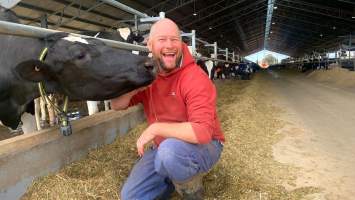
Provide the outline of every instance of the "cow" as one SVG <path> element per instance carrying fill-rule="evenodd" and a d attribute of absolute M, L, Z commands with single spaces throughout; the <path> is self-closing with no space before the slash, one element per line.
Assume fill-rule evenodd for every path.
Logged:
<path fill-rule="evenodd" d="M 197 60 L 196 64 L 208 75 L 209 75 L 209 73 L 206 64 L 205 66 L 205 61 L 198 59 L 200 60 Z"/>
<path fill-rule="evenodd" d="M 240 63 L 238 64 L 240 65 L 235 66 L 235 71 L 237 76 L 236 77 L 242 80 L 250 80 L 251 78 L 252 72 L 253 74 L 253 68 L 252 70 L 251 65 L 250 63 L 242 62 Z"/>
<path fill-rule="evenodd" d="M 61 93 L 68 96 L 70 100 L 92 100 L 97 101 L 110 99 L 114 98 L 138 88 L 149 85 L 155 79 L 155 72 L 152 60 L 147 57 L 133 54 L 127 51 L 110 47 L 98 39 L 92 38 L 84 38 L 70 35 L 67 33 L 60 32 L 48 36 L 42 39 L 0 34 L 0 120 L 5 126 L 16 129 L 21 120 L 21 115 L 27 110 L 33 99 L 39 96 L 39 92 L 37 88 L 37 82 L 42 82 L 45 86 L 46 93 Z M 18 23 L 18 19 L 15 13 L 0 7 L 0 20 L 4 20 Z M 38 57 L 45 47 L 49 49 L 44 62 L 39 61 Z"/>
<path fill-rule="evenodd" d="M 213 80 L 214 78 L 215 70 L 215 66 L 213 61 L 209 60 L 204 61 L 200 59 L 198 59 L 196 63 L 200 66 L 203 71 L 209 76 L 210 80 Z"/>
<path fill-rule="evenodd" d="M 143 42 L 144 38 L 142 36 L 136 35 L 132 32 L 130 28 L 121 28 L 116 31 L 112 32 L 103 31 L 99 32 L 93 31 L 86 31 L 80 32 L 81 35 L 94 36 L 92 37 L 99 38 L 107 39 L 111 40 L 123 42 L 132 43 L 136 42 L 137 43 Z M 98 103 L 100 102 L 94 101 L 87 101 L 88 113 L 90 115 L 94 114 L 98 112 L 99 112 Z M 109 101 L 105 101 L 104 104 L 105 106 L 105 110 L 109 110 Z M 147 55 L 140 52 L 136 51 L 132 51 L 132 53 L 140 55 Z"/>

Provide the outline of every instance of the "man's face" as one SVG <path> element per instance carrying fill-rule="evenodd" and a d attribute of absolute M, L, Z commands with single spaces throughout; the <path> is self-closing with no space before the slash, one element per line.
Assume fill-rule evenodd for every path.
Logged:
<path fill-rule="evenodd" d="M 161 28 L 158 27 L 154 35 L 150 38 L 148 42 L 148 46 L 152 53 L 154 58 L 158 65 L 159 69 L 166 73 L 170 72 L 174 69 L 180 64 L 182 52 L 182 45 L 180 36 L 177 30 L 173 27 L 165 26 L 167 27 Z"/>

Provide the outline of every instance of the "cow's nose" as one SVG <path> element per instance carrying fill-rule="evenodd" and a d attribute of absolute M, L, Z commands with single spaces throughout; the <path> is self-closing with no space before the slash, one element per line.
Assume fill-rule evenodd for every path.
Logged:
<path fill-rule="evenodd" d="M 144 64 L 144 66 L 147 70 L 152 71 L 154 70 L 154 64 L 152 59 L 147 59 Z"/>

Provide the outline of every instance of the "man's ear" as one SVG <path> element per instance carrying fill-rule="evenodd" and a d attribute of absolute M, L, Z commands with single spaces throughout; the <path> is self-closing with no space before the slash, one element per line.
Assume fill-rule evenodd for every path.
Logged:
<path fill-rule="evenodd" d="M 51 76 L 49 73 L 50 71 L 50 66 L 38 60 L 28 60 L 18 64 L 14 69 L 14 73 L 20 78 L 26 80 L 34 82 L 38 82 L 43 81 L 50 80 Z"/>
<path fill-rule="evenodd" d="M 148 48 L 151 53 L 152 51 L 152 42 L 151 38 L 148 38 L 147 45 Z"/>

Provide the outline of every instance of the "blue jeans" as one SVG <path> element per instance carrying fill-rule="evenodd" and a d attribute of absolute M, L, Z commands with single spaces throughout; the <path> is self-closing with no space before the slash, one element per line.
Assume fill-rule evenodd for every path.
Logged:
<path fill-rule="evenodd" d="M 218 160 L 222 152 L 223 146 L 219 141 L 214 140 L 207 144 L 192 144 L 174 138 L 170 138 L 163 141 L 158 148 L 155 148 L 145 152 L 143 156 L 135 165 L 132 170 L 121 191 L 121 200 L 151 200 L 168 192 L 173 188 L 171 181 L 182 182 L 188 180 L 196 174 L 207 172 Z"/>

